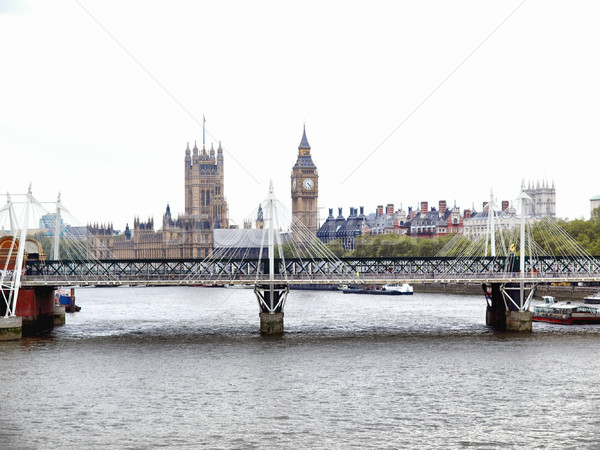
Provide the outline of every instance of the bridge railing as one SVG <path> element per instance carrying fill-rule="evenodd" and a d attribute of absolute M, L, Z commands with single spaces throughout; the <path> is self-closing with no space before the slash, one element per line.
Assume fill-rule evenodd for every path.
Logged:
<path fill-rule="evenodd" d="M 566 282 L 571 283 L 600 281 L 600 277 L 577 274 L 548 273 L 544 274 L 526 274 L 522 276 L 519 272 L 514 273 L 474 274 L 459 274 L 439 276 L 435 274 L 393 274 L 385 273 L 379 274 L 369 273 L 358 276 L 313 274 L 287 275 L 277 275 L 272 277 L 273 281 L 282 283 L 303 284 L 377 284 L 386 283 L 391 284 L 405 282 L 451 283 L 456 282 L 481 283 L 526 281 L 531 282 Z M 24 286 L 82 286 L 95 285 L 99 286 L 136 285 L 144 284 L 149 285 L 214 285 L 266 283 L 272 278 L 267 275 L 257 277 L 253 275 L 239 275 L 228 278 L 216 278 L 209 275 L 199 276 L 192 279 L 186 276 L 163 276 L 159 274 L 152 275 L 131 275 L 121 276 L 115 279 L 99 279 L 95 277 L 74 277 L 57 275 L 49 276 L 29 276 L 23 277 L 22 282 Z"/>
<path fill-rule="evenodd" d="M 388 281 L 403 280 L 443 282 L 527 279 L 528 280 L 561 281 L 600 281 L 600 269 L 592 261 L 569 257 L 556 260 L 550 258 L 528 261 L 524 275 L 517 271 L 506 269 L 517 267 L 514 262 L 499 258 L 475 258 L 456 260 L 452 258 L 390 258 L 368 259 L 344 259 L 337 263 L 326 261 L 278 260 L 273 280 L 312 283 L 327 282 L 332 284 L 365 283 L 377 280 Z M 268 267 L 265 261 L 251 260 L 219 261 L 185 260 L 107 260 L 103 261 L 50 261 L 28 264 L 22 279 L 23 284 L 70 285 L 109 285 L 150 283 L 155 284 L 221 284 L 264 281 L 270 277 L 267 273 Z M 4 279 L 9 279 L 10 273 Z"/>

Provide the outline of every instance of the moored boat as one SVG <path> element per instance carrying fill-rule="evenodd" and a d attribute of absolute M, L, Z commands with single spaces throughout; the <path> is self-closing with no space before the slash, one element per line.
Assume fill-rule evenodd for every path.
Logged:
<path fill-rule="evenodd" d="M 340 288 L 336 285 L 318 284 L 290 284 L 289 287 L 292 290 L 305 290 L 326 291 L 336 291 Z"/>
<path fill-rule="evenodd" d="M 75 304 L 74 290 L 66 289 L 57 289 L 54 293 L 54 301 L 56 306 L 65 306 L 65 312 L 77 312 L 81 310 L 80 306 Z"/>
<path fill-rule="evenodd" d="M 404 283 L 400 285 L 385 285 L 382 287 L 376 287 L 372 286 L 369 288 L 358 288 L 355 286 L 349 286 L 344 288 L 340 288 L 344 294 L 357 294 L 380 295 L 413 295 L 413 287 L 407 284 L 408 283 Z"/>
<path fill-rule="evenodd" d="M 598 292 L 593 294 L 592 294 L 584 298 L 584 303 L 589 304 L 600 304 L 600 292 Z"/>
<path fill-rule="evenodd" d="M 413 295 L 413 287 L 411 286 L 407 283 L 401 283 L 403 284 L 384 285 L 384 289 L 390 291 L 399 291 L 401 294 L 406 295 Z"/>
<path fill-rule="evenodd" d="M 188 286 L 194 287 L 213 288 L 222 288 L 226 286 L 223 284 L 192 284 Z"/>
<path fill-rule="evenodd" d="M 232 284 L 227 284 L 224 286 L 225 288 L 236 289 L 253 289 L 255 285 L 251 284 L 238 284 L 230 283 Z"/>
<path fill-rule="evenodd" d="M 600 307 L 591 306 L 587 304 L 567 302 L 556 302 L 553 296 L 543 296 L 544 303 L 533 304 L 532 319 L 533 321 L 563 324 L 595 324 L 600 323 Z"/>

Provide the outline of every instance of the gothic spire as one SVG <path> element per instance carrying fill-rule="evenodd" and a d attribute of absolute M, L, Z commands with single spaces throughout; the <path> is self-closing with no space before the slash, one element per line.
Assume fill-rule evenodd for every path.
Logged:
<path fill-rule="evenodd" d="M 198 162 L 198 149 L 196 141 L 194 142 L 193 153 L 193 163 L 195 166 Z"/>
<path fill-rule="evenodd" d="M 187 146 L 185 152 L 185 159 L 186 163 L 190 163 L 191 161 L 191 155 L 190 151 L 189 142 L 187 142 Z"/>
<path fill-rule="evenodd" d="M 303 134 L 301 142 L 299 147 L 298 148 L 299 150 L 303 149 L 307 149 L 310 150 L 311 148 L 309 144 L 307 139 L 305 126 L 304 124 L 303 130 Z"/>

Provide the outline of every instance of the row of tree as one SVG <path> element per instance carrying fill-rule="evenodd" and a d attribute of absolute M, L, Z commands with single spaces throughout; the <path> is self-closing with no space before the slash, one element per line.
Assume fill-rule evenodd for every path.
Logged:
<path fill-rule="evenodd" d="M 59 255 L 60 259 L 69 260 L 86 259 L 87 256 L 86 245 L 85 241 L 79 242 L 75 240 L 61 239 Z M 53 237 L 46 235 L 44 232 L 40 231 L 27 237 L 37 240 L 41 245 L 48 259 L 52 256 Z"/>
<path fill-rule="evenodd" d="M 578 243 L 588 252 L 592 255 L 596 256 L 600 256 L 600 220 L 597 213 L 596 215 L 592 215 L 592 219 L 586 221 L 581 219 L 574 220 L 560 223 L 561 227 Z"/>
<path fill-rule="evenodd" d="M 451 235 L 435 238 L 415 238 L 393 234 L 385 234 L 374 236 L 360 236 L 355 239 L 355 250 L 345 252 L 339 239 L 332 241 L 325 245 L 337 257 L 371 258 L 376 257 L 432 257 L 438 254 L 455 236 Z M 589 220 L 576 219 L 576 220 L 559 222 L 558 226 L 585 250 L 592 255 L 600 257 L 600 218 L 596 214 Z M 553 235 L 543 234 L 542 223 L 534 225 L 532 232 L 535 241 L 551 254 L 559 255 L 569 253 L 565 246 L 565 239 L 557 233 Z M 74 243 L 61 240 L 61 258 L 68 259 L 85 258 L 85 243 Z M 40 232 L 32 236 L 41 243 L 48 256 L 50 256 L 52 238 Z M 290 243 L 282 245 L 285 257 L 297 257 L 297 252 Z M 468 239 L 463 237 L 463 245 L 467 245 Z"/>
<path fill-rule="evenodd" d="M 360 236 L 355 239 L 355 249 L 346 253 L 343 248 L 340 240 L 331 241 L 325 245 L 338 257 L 366 258 L 377 257 L 431 257 L 436 255 L 454 236 L 448 236 L 436 238 L 415 238 L 393 234 L 383 234 L 375 236 Z"/>
<path fill-rule="evenodd" d="M 355 250 L 345 252 L 339 239 L 328 243 L 327 246 L 337 257 L 431 257 L 436 255 L 456 236 L 448 236 L 436 238 L 414 238 L 392 234 L 385 234 L 374 236 L 360 236 L 355 241 Z M 575 220 L 558 222 L 559 227 L 588 253 L 595 256 L 600 256 L 600 219 L 593 215 L 591 220 Z M 559 233 L 549 234 L 543 230 L 544 225 L 540 223 L 533 226 L 531 232 L 535 241 L 550 254 L 559 255 L 572 254 L 572 249 L 567 247 L 565 237 Z M 466 247 L 468 240 L 463 237 L 462 247 Z"/>

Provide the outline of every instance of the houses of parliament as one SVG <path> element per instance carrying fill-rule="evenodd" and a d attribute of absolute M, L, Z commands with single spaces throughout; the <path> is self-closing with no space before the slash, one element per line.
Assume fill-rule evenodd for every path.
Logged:
<path fill-rule="evenodd" d="M 292 214 L 296 217 L 311 231 L 316 234 L 319 226 L 318 221 L 318 172 L 311 155 L 311 149 L 306 134 L 306 129 L 304 126 L 303 135 L 298 150 L 298 155 L 297 160 L 292 170 L 291 179 Z"/>
<path fill-rule="evenodd" d="M 215 241 L 215 234 L 221 236 L 225 230 L 229 228 L 229 215 L 224 186 L 224 160 L 222 147 L 220 141 L 216 153 L 213 145 L 208 152 L 203 144 L 200 151 L 196 144 L 190 151 L 189 142 L 185 150 L 184 167 L 184 175 L 185 213 L 174 218 L 168 204 L 162 219 L 162 228 L 156 231 L 153 217 L 143 222 L 137 216 L 133 222 L 133 231 L 127 225 L 124 233 L 116 236 L 112 225 L 88 225 L 88 232 L 91 237 L 89 245 L 90 256 L 99 259 L 201 259 L 207 257 L 219 243 Z M 308 142 L 305 127 L 298 150 L 297 163 L 292 167 L 291 184 L 292 212 L 307 228 L 316 233 L 318 226 L 317 206 L 318 194 L 318 173 L 311 156 L 311 148 Z"/>
<path fill-rule="evenodd" d="M 162 228 L 156 231 L 152 217 L 144 222 L 135 217 L 132 231 L 127 224 L 124 234 L 115 237 L 112 225 L 107 226 L 89 225 L 88 230 L 94 238 L 91 247 L 93 257 L 100 259 L 114 258 L 119 259 L 186 259 L 203 258 L 209 255 L 213 248 L 213 229 L 229 228 L 228 208 L 224 193 L 224 163 L 223 150 L 220 142 L 216 152 L 213 146 L 207 152 L 204 143 L 200 151 L 195 143 L 191 151 L 188 143 L 185 153 L 184 164 L 184 177 L 185 213 L 174 218 L 168 204 L 162 219 Z"/>

